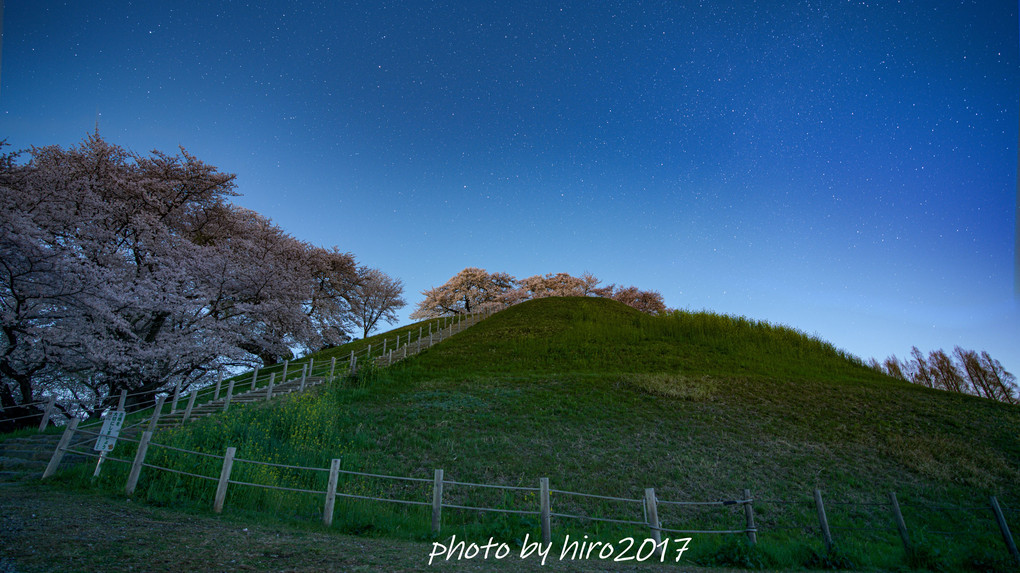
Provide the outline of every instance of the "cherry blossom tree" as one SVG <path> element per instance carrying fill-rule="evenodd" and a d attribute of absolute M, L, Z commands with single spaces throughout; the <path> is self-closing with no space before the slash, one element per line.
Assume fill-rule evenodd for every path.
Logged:
<path fill-rule="evenodd" d="M 502 308 L 528 299 L 555 296 L 590 296 L 612 298 L 649 314 L 659 314 L 667 311 L 661 294 L 656 291 L 643 291 L 635 287 L 617 288 L 613 285 L 599 286 L 601 281 L 587 272 L 576 278 L 566 273 L 538 275 L 519 280 L 506 273 L 489 273 L 483 269 L 466 268 L 443 285 L 423 291 L 424 298 L 410 318 L 417 319 L 428 318 L 473 312 L 485 308 Z"/>
<path fill-rule="evenodd" d="M 207 258 L 186 236 L 186 222 L 194 212 L 220 203 L 232 193 L 233 175 L 222 174 L 183 151 L 177 157 L 155 152 L 146 157 L 134 156 L 94 135 L 75 148 L 32 148 L 28 164 L 18 167 L 11 157 L 4 161 L 0 197 L 2 222 L 13 231 L 4 243 L 5 279 L 2 293 L 4 341 L 3 395 L 10 401 L 15 382 L 23 404 L 34 399 L 31 383 L 48 366 L 67 376 L 87 374 L 96 392 L 111 397 L 123 389 L 153 391 L 174 379 L 189 382 L 203 374 L 220 355 L 228 354 L 210 327 L 200 275 Z"/>
<path fill-rule="evenodd" d="M 422 319 L 477 312 L 486 308 L 505 306 L 505 296 L 516 287 L 516 278 L 506 273 L 489 273 L 483 269 L 470 267 L 461 271 L 441 286 L 424 291 L 425 299 L 419 303 L 417 309 L 409 316 L 413 319 Z"/>
<path fill-rule="evenodd" d="M 397 311 L 407 305 L 402 297 L 403 291 L 403 283 L 398 279 L 393 279 L 377 269 L 362 267 L 358 273 L 358 284 L 350 293 L 349 298 L 354 323 L 362 329 L 363 337 L 367 337 L 375 328 L 380 320 L 392 323 L 398 320 Z"/>
<path fill-rule="evenodd" d="M 129 400 L 149 404 L 157 393 L 179 385 L 184 389 L 225 366 L 255 362 L 270 363 L 290 354 L 294 347 L 313 348 L 345 341 L 354 322 L 347 296 L 358 282 L 356 261 L 349 253 L 315 247 L 289 236 L 263 216 L 228 204 L 234 193 L 234 175 L 222 173 L 182 150 L 174 156 L 155 151 L 145 156 L 129 153 L 93 134 L 75 148 L 32 147 L 24 164 L 15 152 L 0 156 L 0 268 L 0 399 L 9 418 L 9 408 L 32 403 L 43 389 L 71 397 L 75 411 L 96 416 L 125 389 L 137 395 Z"/>
<path fill-rule="evenodd" d="M 309 246 L 309 269 L 313 284 L 310 298 L 306 306 L 313 329 L 313 340 L 305 343 L 306 347 L 315 349 L 327 346 L 337 346 L 350 340 L 349 331 L 356 327 L 362 327 L 358 317 L 362 316 L 360 309 L 355 308 L 351 300 L 359 287 L 361 276 L 353 255 L 341 252 L 335 247 L 328 249 Z"/>
<path fill-rule="evenodd" d="M 652 290 L 648 291 L 644 291 L 633 286 L 628 287 L 616 288 L 613 292 L 611 298 L 646 313 L 655 315 L 665 313 L 667 309 L 662 297 L 661 293 Z"/>
<path fill-rule="evenodd" d="M 613 286 L 599 287 L 601 281 L 590 273 L 586 272 L 579 277 L 575 277 L 566 273 L 547 274 L 543 276 L 537 275 L 520 280 L 519 284 L 528 298 L 538 298 L 550 296 L 595 296 L 608 297 L 612 295 Z"/>
<path fill-rule="evenodd" d="M 217 321 L 227 325 L 241 337 L 235 341 L 236 346 L 253 356 L 263 365 L 273 364 L 290 356 L 292 346 L 317 347 L 320 338 L 310 317 L 323 307 L 314 299 L 316 286 L 312 273 L 312 259 L 318 260 L 324 273 L 328 265 L 310 252 L 311 247 L 286 233 L 267 218 L 249 210 L 229 206 L 208 216 L 201 226 L 203 244 L 218 254 L 207 279 L 215 283 L 209 301 L 210 311 Z"/>

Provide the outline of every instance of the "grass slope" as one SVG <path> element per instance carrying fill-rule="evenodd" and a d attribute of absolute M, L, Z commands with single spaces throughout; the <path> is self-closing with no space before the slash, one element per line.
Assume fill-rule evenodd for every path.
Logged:
<path fill-rule="evenodd" d="M 319 393 L 291 398 L 264 406 L 232 409 L 228 414 L 159 436 L 156 441 L 216 453 L 235 445 L 241 458 L 326 468 L 331 458 L 341 457 L 344 469 L 431 479 L 433 468 L 444 468 L 447 480 L 537 487 L 539 477 L 549 477 L 553 489 L 637 499 L 650 486 L 663 501 L 738 499 L 745 487 L 753 493 L 762 542 L 757 550 L 742 548 L 734 537 L 698 536 L 692 556 L 700 564 L 819 566 L 847 557 L 859 565 L 882 568 L 931 562 L 998 566 L 1006 554 L 994 525 L 969 513 L 948 515 L 919 508 L 919 504 L 987 505 L 987 495 L 997 495 L 1003 506 L 1020 509 L 1020 409 L 978 398 L 930 390 L 887 378 L 828 344 L 788 328 L 708 313 L 680 313 L 654 318 L 604 298 L 537 299 L 503 311 L 446 342 L 383 371 L 366 371 Z M 843 554 L 823 554 L 810 497 L 816 487 L 832 502 L 882 503 L 895 490 L 920 550 L 908 559 L 893 532 L 851 533 L 834 529 Z M 339 503 L 336 528 L 348 532 L 429 538 L 426 509 L 358 502 Z M 536 518 L 445 509 L 443 531 L 483 539 L 491 535 L 510 541 L 537 534 Z M 321 510 L 321 499 L 250 489 L 232 492 L 227 504 L 232 511 L 266 511 L 311 522 Z M 148 476 L 143 479 L 142 494 L 154 503 L 209 505 L 213 493 L 208 483 L 177 475 Z M 740 507 L 725 509 L 661 507 L 665 527 L 742 529 Z M 446 493 L 448 503 L 537 510 L 536 494 L 451 486 Z M 641 506 L 553 494 L 554 511 L 641 521 Z M 832 504 L 828 509 L 833 527 L 892 527 L 888 507 Z M 236 480 L 323 489 L 324 477 L 275 468 L 235 466 Z M 345 478 L 341 491 L 429 500 L 429 484 L 390 485 L 371 478 Z M 615 537 L 648 535 L 635 528 L 555 519 L 554 532 Z M 945 542 L 932 530 L 968 531 L 972 537 Z M 213 460 L 195 463 L 194 471 L 216 476 L 219 467 Z M 149 454 L 156 465 L 176 463 L 172 450 Z M 103 482 L 122 488 L 121 469 L 105 471 Z M 1020 515 L 1013 512 L 1011 525 L 1020 531 Z"/>

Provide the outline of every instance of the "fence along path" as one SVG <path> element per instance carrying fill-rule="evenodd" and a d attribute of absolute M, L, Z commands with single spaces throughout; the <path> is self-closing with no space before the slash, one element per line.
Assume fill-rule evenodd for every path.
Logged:
<path fill-rule="evenodd" d="M 829 506 L 875 506 L 889 508 L 884 523 L 855 527 L 830 525 L 821 491 L 816 489 L 811 500 L 756 500 L 746 488 L 736 499 L 705 501 L 671 501 L 658 499 L 654 487 L 645 488 L 643 496 L 635 498 L 607 496 L 551 488 L 549 478 L 539 478 L 538 487 L 486 484 L 448 480 L 443 469 L 436 469 L 432 478 L 388 475 L 341 469 L 341 459 L 333 458 L 328 468 L 298 466 L 239 458 L 235 447 L 228 447 L 223 455 L 186 450 L 152 442 L 152 431 L 146 430 L 138 440 L 127 440 L 139 444 L 133 460 L 109 457 L 105 460 L 130 465 L 124 491 L 131 496 L 136 488 L 143 468 L 186 476 L 215 484 L 213 512 L 222 513 L 232 487 L 261 488 L 323 497 L 322 522 L 327 527 L 333 523 L 336 497 L 359 500 L 427 507 L 431 508 L 431 529 L 436 536 L 441 532 L 443 510 L 518 514 L 539 517 L 543 544 L 551 543 L 552 519 L 621 524 L 647 530 L 648 538 L 654 541 L 651 551 L 660 552 L 668 543 L 662 535 L 727 534 L 746 535 L 749 543 L 756 544 L 760 533 L 784 530 L 813 530 L 820 534 L 828 552 L 835 544 L 834 531 L 861 531 L 896 532 L 906 551 L 912 547 L 906 522 L 895 493 L 890 491 L 887 502 L 829 502 Z M 238 465 L 272 467 L 327 476 L 325 487 L 290 487 L 253 481 L 244 481 L 234 476 Z M 903 504 L 904 507 L 920 510 L 967 511 L 995 521 L 1007 551 L 1020 566 L 1020 554 L 1012 537 L 1005 515 L 1020 513 L 1017 509 L 1002 508 L 993 495 L 986 506 L 962 507 Z M 410 499 L 351 493 L 338 487 L 340 476 L 354 476 L 378 480 L 431 486 Z M 762 505 L 796 504 L 812 509 L 817 513 L 818 524 L 801 523 L 791 526 L 771 523 L 764 528 L 756 524 L 755 503 Z M 187 456 L 201 457 L 219 464 L 219 473 L 204 474 L 145 462 L 151 448 L 160 448 Z M 486 489 L 525 493 L 535 498 L 530 503 L 515 507 L 495 507 L 458 501 L 468 496 L 455 494 L 458 489 Z M 726 513 L 718 517 L 731 523 L 726 529 L 693 529 L 684 526 L 685 518 L 675 513 L 666 519 L 660 518 L 672 508 L 688 509 L 697 508 Z M 77 424 L 71 421 L 55 453 L 50 467 L 55 468 L 64 452 L 97 457 L 94 453 L 76 450 L 74 446 L 90 442 L 98 436 L 95 432 L 84 431 L 78 442 L 73 442 Z M 623 505 L 623 517 L 608 517 L 594 512 L 570 511 L 572 497 Z M 959 534 L 968 532 L 940 532 L 931 530 L 927 533 Z M 53 474 L 48 467 L 44 478 Z"/>
<path fill-rule="evenodd" d="M 308 358 L 254 370 L 227 380 L 218 375 L 215 382 L 184 393 L 179 386 L 167 392 L 157 392 L 155 406 L 131 406 L 128 399 L 137 396 L 152 397 L 151 393 L 129 393 L 123 390 L 117 398 L 117 406 L 107 410 L 125 412 L 128 416 L 118 438 L 138 440 L 143 432 L 182 424 L 229 409 L 233 405 L 244 404 L 267 400 L 294 392 L 301 392 L 357 370 L 368 362 L 383 368 L 423 351 L 474 325 L 492 314 L 487 312 L 434 319 L 416 329 L 403 329 L 392 337 L 384 337 L 382 343 L 364 346 L 348 355 L 334 357 L 327 361 Z M 28 479 L 35 468 L 51 458 L 54 446 L 58 444 L 58 434 L 7 439 L 0 448 L 0 479 L 17 480 Z M 18 406 L 44 408 L 44 414 L 35 413 L 6 419 L 15 420 L 26 418 L 40 419 L 39 432 L 43 432 L 51 423 L 76 424 L 56 407 L 56 396 L 49 396 L 42 400 Z M 76 447 L 92 450 L 105 417 L 82 423 L 78 429 L 92 434 L 87 443 L 76 443 Z M 63 458 L 64 465 L 80 461 L 82 456 L 76 455 Z"/>
<path fill-rule="evenodd" d="M 441 527 L 443 509 L 534 515 L 541 519 L 542 543 L 551 543 L 551 518 L 557 518 L 631 525 L 647 528 L 658 547 L 663 532 L 680 534 L 701 533 L 743 533 L 753 544 L 757 540 L 754 522 L 753 500 L 745 489 L 743 498 L 729 501 L 701 502 L 673 502 L 657 500 L 654 488 L 645 488 L 644 497 L 633 499 L 551 489 L 549 478 L 540 478 L 538 487 L 528 487 L 472 483 L 445 479 L 443 469 L 436 469 L 432 478 L 388 475 L 340 469 L 341 459 L 332 459 L 329 468 L 305 467 L 239 458 L 235 447 L 227 447 L 223 455 L 213 454 L 177 448 L 151 441 L 154 433 L 147 429 L 139 439 L 124 438 L 138 446 L 134 458 L 130 460 L 108 456 L 101 459 L 94 475 L 98 477 L 103 461 L 130 465 L 124 493 L 131 495 L 135 492 L 143 468 L 186 476 L 216 484 L 213 505 L 214 513 L 223 512 L 231 485 L 323 496 L 322 524 L 330 527 L 334 518 L 336 497 L 398 504 L 431 507 L 433 533 L 439 534 Z M 687 505 L 736 506 L 743 508 L 743 519 L 729 530 L 703 530 L 695 531 L 666 528 L 656 515 L 659 504 Z M 328 475 L 325 489 L 291 487 L 234 479 L 234 471 L 239 464 L 289 469 L 298 472 L 316 472 Z M 432 489 L 418 499 L 405 499 L 349 493 L 338 488 L 340 476 L 355 476 L 389 481 L 430 484 Z M 450 498 L 450 488 L 482 488 L 538 494 L 536 506 L 524 509 L 492 507 L 454 503 Z M 571 496 L 627 503 L 633 516 L 628 519 L 554 512 L 552 499 L 565 499 Z M 153 448 L 161 448 L 188 456 L 196 456 L 219 461 L 218 477 L 145 462 Z M 65 452 L 100 458 L 96 453 L 75 448 L 92 442 L 99 436 L 95 431 L 79 430 L 73 420 L 68 426 L 43 478 L 53 474 Z"/>
<path fill-rule="evenodd" d="M 156 419 L 154 429 L 177 425 L 229 409 L 230 405 L 243 404 L 267 400 L 294 392 L 301 392 L 346 374 L 355 372 L 369 362 L 377 367 L 386 367 L 419 353 L 437 344 L 491 316 L 491 312 L 480 312 L 467 315 L 434 319 L 419 327 L 417 332 L 410 329 L 393 337 L 384 337 L 381 344 L 370 344 L 345 356 L 333 357 L 329 362 L 312 358 L 284 362 L 267 368 L 258 368 L 225 381 L 220 374 L 215 382 L 185 393 L 179 385 L 170 391 L 156 393 L 156 406 L 126 408 L 128 398 L 152 393 L 128 393 L 125 389 L 119 396 L 117 407 L 108 411 L 123 411 L 130 415 L 131 421 L 121 429 L 121 436 L 137 436 Z M 47 405 L 39 426 L 40 433 L 52 422 L 57 422 L 61 414 L 55 406 L 56 396 L 50 396 L 45 399 L 21 406 Z M 102 419 L 91 421 L 81 426 L 82 430 L 101 427 Z M 37 413 L 8 420 L 39 417 Z"/>

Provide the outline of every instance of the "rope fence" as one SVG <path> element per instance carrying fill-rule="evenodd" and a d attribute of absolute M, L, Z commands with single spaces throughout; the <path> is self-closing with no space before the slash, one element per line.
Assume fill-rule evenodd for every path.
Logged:
<path fill-rule="evenodd" d="M 431 320 L 425 325 L 420 325 L 416 333 L 412 327 L 391 339 L 386 336 L 381 344 L 367 344 L 346 356 L 317 361 L 310 357 L 262 368 L 256 367 L 251 371 L 224 380 L 222 371 L 215 371 L 215 376 L 203 382 L 199 379 L 186 383 L 178 382 L 174 387 L 143 390 L 132 392 L 126 390 L 97 399 L 108 406 L 82 426 L 101 425 L 108 412 L 119 411 L 130 415 L 149 414 L 121 430 L 135 429 L 146 423 L 150 417 L 164 418 L 166 423 L 187 421 L 193 408 L 203 409 L 202 414 L 207 414 L 210 406 L 225 412 L 232 401 L 249 402 L 260 399 L 271 399 L 273 392 L 284 393 L 293 391 L 296 384 L 301 389 L 334 380 L 337 376 L 358 372 L 358 360 L 384 367 L 423 351 L 490 316 L 489 312 Z M 40 419 L 39 432 L 43 432 L 50 425 L 64 420 L 58 420 L 59 416 L 69 418 L 56 407 L 57 396 L 51 396 L 46 399 L 16 405 L 17 408 L 34 408 L 43 410 L 28 414 L 9 417 L 3 416 L 6 409 L 0 406 L 0 422 L 17 422 L 30 419 Z M 142 402 L 132 402 L 129 398 L 143 398 Z M 80 399 L 76 397 L 71 402 L 80 403 Z M 189 406 L 182 407 L 185 400 Z"/>
<path fill-rule="evenodd" d="M 832 532 L 875 532 L 885 534 L 899 532 L 906 550 L 911 546 L 901 509 L 947 512 L 970 512 L 978 519 L 994 519 L 998 524 L 1007 548 L 1017 560 L 1016 548 L 1003 515 L 1017 513 L 1019 508 L 1001 508 L 993 495 L 988 506 L 954 506 L 938 504 L 910 503 L 900 504 L 894 493 L 890 493 L 888 502 L 852 501 L 829 501 L 830 508 L 888 508 L 896 526 L 861 526 L 828 523 L 821 491 L 815 490 L 814 500 L 755 500 L 746 489 L 743 496 L 733 500 L 691 501 L 657 500 L 654 488 L 646 488 L 644 498 L 639 499 L 551 489 L 547 478 L 540 479 L 537 487 L 477 483 L 443 479 L 443 470 L 436 470 L 434 479 L 383 474 L 340 469 L 340 459 L 334 459 L 329 468 L 313 467 L 237 458 L 232 447 L 223 455 L 202 452 L 151 442 L 151 432 L 145 432 L 139 440 L 127 440 L 138 445 L 135 460 L 128 460 L 82 450 L 75 447 L 94 442 L 100 434 L 89 430 L 80 430 L 74 422 L 65 431 L 44 476 L 49 477 L 65 452 L 100 459 L 95 475 L 99 475 L 101 464 L 106 460 L 132 465 L 132 470 L 125 491 L 130 495 L 138 484 L 138 473 L 142 468 L 218 482 L 214 510 L 221 513 L 229 486 L 326 496 L 323 523 L 331 525 L 333 517 L 333 501 L 337 497 L 368 501 L 433 507 L 433 533 L 440 533 L 442 509 L 536 516 L 541 518 L 543 542 L 548 543 L 551 536 L 551 518 L 584 522 L 599 522 L 646 528 L 655 540 L 663 533 L 683 535 L 745 535 L 754 544 L 760 532 L 791 530 L 820 532 L 828 548 L 834 544 Z M 745 520 L 742 527 L 707 529 L 669 526 L 659 521 L 659 510 L 669 508 L 701 508 L 710 510 L 743 508 Z M 292 470 L 297 472 L 330 473 L 326 490 L 270 484 L 231 478 L 233 462 Z M 338 478 L 342 474 L 397 482 L 432 483 L 431 501 L 374 496 L 338 490 Z M 444 488 L 452 486 L 539 494 L 537 508 L 490 507 L 443 500 Z M 578 514 L 561 510 L 553 512 L 551 500 L 553 496 L 574 497 L 603 501 L 642 505 L 643 516 L 641 520 Z M 769 525 L 764 528 L 755 524 L 754 506 L 759 505 L 800 505 L 807 509 L 813 504 L 818 513 L 819 525 Z M 186 456 L 217 460 L 222 464 L 219 478 L 145 461 L 149 445 Z M 949 531 L 925 529 L 928 534 L 951 536 L 977 534 L 972 531 Z M 74 441 L 76 431 L 82 436 Z"/>
<path fill-rule="evenodd" d="M 72 443 L 78 445 L 95 441 L 96 432 L 77 429 L 77 424 L 71 424 L 65 431 L 44 476 L 51 477 L 65 452 L 99 459 L 94 476 L 99 476 L 103 461 L 110 460 L 130 465 L 131 469 L 125 491 L 129 496 L 136 490 L 142 468 L 218 483 L 213 508 L 218 514 L 223 509 L 229 487 L 249 488 L 325 496 L 326 503 L 323 513 L 323 522 L 329 526 L 333 518 L 333 501 L 337 497 L 368 501 L 432 507 L 434 532 L 439 533 L 441 526 L 441 514 L 443 510 L 473 511 L 541 517 L 543 539 L 546 543 L 551 536 L 551 518 L 589 522 L 600 522 L 647 528 L 653 537 L 661 532 L 690 533 L 696 531 L 661 527 L 656 516 L 656 504 L 681 506 L 690 505 L 722 507 L 752 502 L 749 498 L 736 501 L 688 502 L 655 500 L 654 489 L 647 489 L 644 500 L 551 489 L 546 478 L 541 479 L 538 488 L 532 487 L 477 483 L 443 479 L 443 470 L 437 470 L 434 479 L 340 469 L 340 459 L 333 459 L 330 468 L 311 467 L 239 458 L 235 456 L 236 449 L 231 447 L 222 455 L 180 448 L 150 441 L 153 434 L 147 430 L 137 442 L 138 447 L 133 461 L 70 447 Z M 367 495 L 345 491 L 338 487 L 339 475 L 364 477 L 402 483 L 432 483 L 431 501 Z M 330 473 L 325 490 L 281 485 L 231 477 L 235 463 L 286 469 L 297 472 Z M 642 505 L 644 516 L 642 520 L 580 515 L 563 511 L 552 511 L 551 495 L 568 497 L 573 496 L 589 499 Z M 453 499 L 443 499 L 443 490 L 450 487 L 478 488 L 540 495 L 535 508 L 496 507 L 459 502 Z M 217 460 L 221 469 L 219 478 L 171 466 L 165 462 L 155 463 L 146 461 L 150 445 L 183 456 L 185 465 L 197 458 Z M 753 518 L 749 515 L 748 527 L 710 530 L 696 530 L 697 533 L 754 535 Z M 75 432 L 88 436 L 86 440 L 73 441 Z"/>

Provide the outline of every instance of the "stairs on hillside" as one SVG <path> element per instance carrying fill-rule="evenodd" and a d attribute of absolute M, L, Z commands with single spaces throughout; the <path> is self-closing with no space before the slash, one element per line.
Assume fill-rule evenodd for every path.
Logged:
<path fill-rule="evenodd" d="M 230 400 L 230 406 L 259 402 L 289 394 L 306 390 L 326 382 L 328 378 L 320 377 L 306 377 L 302 385 L 302 380 L 298 378 L 292 379 L 284 383 L 273 385 L 271 397 L 268 386 L 233 395 Z M 226 406 L 226 396 L 193 407 L 190 412 L 179 404 L 177 410 L 171 413 L 161 415 L 157 421 L 156 429 L 179 426 L 196 419 L 222 412 Z M 122 434 L 135 440 L 146 429 L 148 425 L 137 425 L 125 430 Z"/>
<path fill-rule="evenodd" d="M 41 434 L 16 438 L 0 442 L 0 484 L 11 484 L 39 479 L 46 468 L 61 438 L 61 434 Z M 190 413 L 179 407 L 175 412 L 161 415 L 157 421 L 156 429 L 175 427 L 223 411 L 226 401 L 226 395 L 219 399 L 194 406 Z M 232 396 L 229 404 L 234 405 L 265 401 L 270 393 L 267 386 Z M 303 390 L 302 385 L 300 378 L 273 386 L 271 399 Z M 74 437 L 74 449 L 91 451 L 95 443 L 95 437 L 90 437 L 81 427 Z M 136 440 L 150 426 L 147 420 L 122 429 L 120 437 Z M 59 463 L 62 468 L 86 461 L 91 458 L 72 452 L 66 452 Z M 319 377 L 305 378 L 303 389 L 307 389 L 324 383 L 327 379 Z M 97 432 L 100 426 L 91 426 L 88 431 Z"/>
<path fill-rule="evenodd" d="M 59 434 L 41 434 L 37 435 L 15 438 L 0 442 L 0 484 L 10 484 L 35 480 L 39 479 L 48 464 L 61 437 Z M 60 468 L 67 467 L 87 460 L 87 457 L 72 453 L 66 453 L 61 461 Z M 91 448 L 94 441 L 89 441 L 85 446 Z"/>
<path fill-rule="evenodd" d="M 61 439 L 60 434 L 41 434 L 0 441 L 0 485 L 40 479 Z M 271 389 L 267 386 L 233 394 L 229 402 L 230 406 L 266 401 L 270 399 L 306 390 L 325 383 L 329 378 L 319 376 L 308 376 L 303 378 L 297 377 L 275 385 Z M 474 315 L 461 322 L 438 331 L 426 341 L 421 338 L 385 355 L 371 358 L 377 366 L 384 367 L 420 352 L 481 321 L 486 315 Z M 158 417 L 154 430 L 181 426 L 192 421 L 224 411 L 227 407 L 227 398 L 225 394 L 220 398 L 194 406 L 189 411 L 185 403 L 178 402 L 177 408 L 172 412 Z M 74 449 L 92 451 L 96 438 L 87 432 L 99 432 L 100 425 L 92 425 L 88 428 L 78 428 L 71 445 Z M 151 425 L 151 418 L 123 428 L 119 436 L 137 441 Z M 60 463 L 61 468 L 93 459 L 73 452 L 65 452 Z"/>

